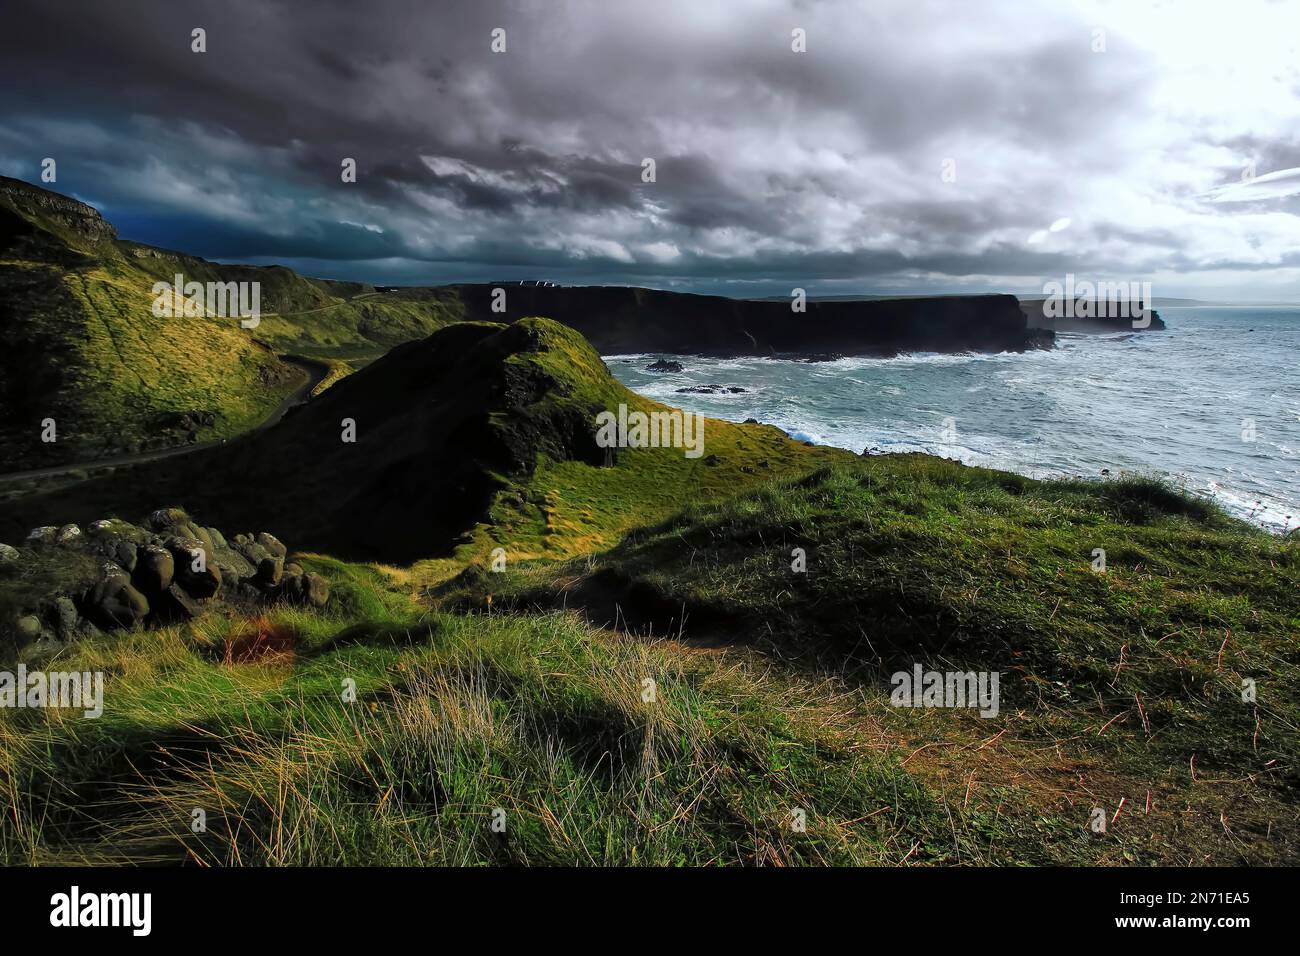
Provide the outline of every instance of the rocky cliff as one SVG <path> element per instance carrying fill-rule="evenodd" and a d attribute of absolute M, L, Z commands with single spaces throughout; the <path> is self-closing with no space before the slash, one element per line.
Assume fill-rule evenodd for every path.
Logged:
<path fill-rule="evenodd" d="M 891 355 L 908 352 L 1018 351 L 1051 346 L 1052 333 L 1030 329 L 1014 295 L 970 295 L 846 301 L 808 301 L 806 313 L 793 312 L 789 302 L 745 300 L 622 287 L 563 287 L 502 283 L 453 286 L 466 309 L 466 318 L 506 322 L 532 315 L 551 317 L 580 331 L 602 354 L 658 352 L 720 356 L 745 355 L 820 357 L 831 355 Z M 505 312 L 493 312 L 494 289 L 505 290 Z"/>

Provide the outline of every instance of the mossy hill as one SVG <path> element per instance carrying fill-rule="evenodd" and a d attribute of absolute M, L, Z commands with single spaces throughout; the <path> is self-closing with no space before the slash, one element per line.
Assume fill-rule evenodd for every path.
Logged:
<path fill-rule="evenodd" d="M 187 623 L 67 643 L 58 666 L 108 673 L 104 718 L 86 722 L 57 710 L 0 713 L 0 786 L 12 810 L 0 820 L 0 858 L 16 862 L 172 862 L 298 864 L 1042 864 L 1294 863 L 1300 856 L 1296 821 L 1298 541 L 1266 535 L 1156 481 L 1044 482 L 916 455 L 867 457 L 793 442 L 773 426 L 707 422 L 704 457 L 688 460 L 679 449 L 623 449 L 610 461 L 593 442 L 596 410 L 659 407 L 622 389 L 581 336 L 557 322 L 529 318 L 508 326 L 464 322 L 394 349 L 268 429 L 221 447 L 0 506 L 0 541 L 33 525 L 136 515 L 160 500 L 182 505 L 203 525 L 273 529 L 309 552 L 294 559 L 330 586 L 324 611 L 276 605 L 252 616 L 203 615 Z M 1000 713 L 988 720 L 969 709 L 908 709 L 891 704 L 890 671 L 911 666 L 1002 674 Z M 213 807 L 206 835 L 189 830 L 189 807 Z M 507 811 L 504 835 L 488 826 L 495 807 Z M 356 702 L 340 701 L 342 680 L 356 682 Z M 341 441 L 343 418 L 356 422 L 356 442 Z"/>
<path fill-rule="evenodd" d="M 461 314 L 453 296 L 428 290 L 378 297 L 372 287 L 308 279 L 282 267 L 229 266 L 117 239 L 115 229 L 92 208 L 73 199 L 17 180 L 0 177 L 0 461 L 8 472 L 235 435 L 264 420 L 302 380 L 301 373 L 277 359 L 278 352 L 314 355 L 375 355 L 398 342 L 420 337 Z M 256 330 L 241 329 L 237 318 L 154 316 L 152 287 L 179 274 L 196 282 L 260 282 L 263 318 Z M 43 421 L 54 420 L 56 441 L 43 441 Z"/>
<path fill-rule="evenodd" d="M 629 391 L 612 377 L 597 354 L 576 331 L 551 320 L 534 318 L 507 325 L 456 322 L 425 339 L 401 345 L 296 409 L 278 424 L 222 446 L 167 460 L 142 464 L 62 490 L 0 505 L 0 539 L 20 537 L 33 524 L 94 521 L 109 512 L 129 517 L 162 501 L 173 502 L 211 522 L 243 527 L 273 527 L 302 546 L 344 557 L 403 563 L 504 546 L 512 557 L 567 556 L 614 544 L 628 527 L 672 514 L 689 495 L 726 495 L 775 475 L 852 455 L 797 443 L 772 426 L 707 422 L 703 457 L 689 459 L 680 448 L 622 448 L 611 464 L 595 440 L 595 415 L 621 405 L 648 411 L 666 408 Z"/>
<path fill-rule="evenodd" d="M 789 302 L 750 301 L 629 288 L 563 288 L 517 283 L 396 288 L 306 278 L 285 267 L 225 265 L 117 238 L 115 228 L 93 208 L 69 197 L 14 179 L 0 177 L 0 455 L 4 472 L 75 463 L 234 436 L 260 423 L 302 383 L 301 372 L 276 357 L 291 354 L 329 362 L 333 379 L 401 342 L 419 339 L 452 320 L 505 321 L 542 314 L 579 330 L 602 353 L 629 351 L 822 357 L 837 354 L 893 354 L 903 351 L 1002 351 L 1049 346 L 1052 333 L 1029 329 L 1014 296 L 1000 295 L 880 299 L 860 302 L 810 301 L 805 314 L 792 313 Z M 260 283 L 261 320 L 255 329 L 242 329 L 236 317 L 153 315 L 154 285 L 181 275 L 187 283 Z M 57 441 L 48 440 L 47 420 L 53 420 Z"/>

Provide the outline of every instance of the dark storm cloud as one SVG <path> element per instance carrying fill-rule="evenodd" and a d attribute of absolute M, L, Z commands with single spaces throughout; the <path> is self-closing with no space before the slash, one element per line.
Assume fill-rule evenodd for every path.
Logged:
<path fill-rule="evenodd" d="M 1294 105 L 1294 69 L 1280 64 L 1278 85 L 1240 122 L 1195 91 L 1180 100 L 1176 84 L 1196 77 L 1193 33 L 1182 46 L 1130 12 L 1095 51 L 1097 19 L 1074 4 L 892 2 L 888 3 L 510 2 L 118 2 L 75 7 L 9 0 L 0 42 L 0 172 L 34 180 L 45 155 L 59 159 L 58 189 L 103 205 L 128 236 L 224 259 L 288 259 L 319 264 L 315 271 L 358 278 L 536 276 L 716 288 L 733 282 L 771 293 L 792 283 L 929 284 L 936 288 L 1029 284 L 1065 273 L 1289 268 L 1294 217 L 1289 201 L 1231 211 L 1196 198 L 1253 158 L 1263 171 L 1300 163 L 1295 135 L 1281 136 L 1267 121 Z M 340 182 L 340 161 L 357 160 L 358 182 Z M 791 52 L 791 29 L 806 29 L 808 53 Z M 507 53 L 489 50 L 494 27 L 506 28 Z M 207 53 L 190 52 L 194 27 L 206 29 Z M 642 159 L 656 160 L 656 182 L 642 183 Z"/>

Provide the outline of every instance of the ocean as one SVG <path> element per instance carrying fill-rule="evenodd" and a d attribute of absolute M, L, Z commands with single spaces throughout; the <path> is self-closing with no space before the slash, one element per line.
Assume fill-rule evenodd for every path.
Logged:
<path fill-rule="evenodd" d="M 1165 307 L 1158 310 L 1168 327 L 1165 331 L 1094 335 L 1059 333 L 1054 350 L 990 355 L 909 354 L 892 358 L 849 358 L 817 363 L 756 358 L 714 359 L 689 356 L 619 355 L 604 359 L 615 376 L 634 391 L 683 409 L 737 422 L 752 418 L 779 426 L 797 438 L 859 451 L 919 451 L 1038 477 L 1138 474 L 1165 476 L 1190 492 L 1214 497 L 1231 513 L 1275 532 L 1300 526 L 1300 307 Z M 645 367 L 661 356 L 683 364 L 681 373 L 647 373 Z M 743 392 L 712 394 L 681 393 L 677 389 L 707 385 L 744 388 Z"/>

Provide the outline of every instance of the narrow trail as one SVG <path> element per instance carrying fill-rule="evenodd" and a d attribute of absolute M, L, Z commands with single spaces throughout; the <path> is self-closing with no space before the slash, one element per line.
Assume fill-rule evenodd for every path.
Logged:
<path fill-rule="evenodd" d="M 280 356 L 281 360 L 298 367 L 304 373 L 304 381 L 298 386 L 259 424 L 233 437 L 148 451 L 127 455 L 102 458 L 38 469 L 0 474 L 0 483 L 58 476 L 79 470 L 122 466 L 177 457 L 217 446 L 267 428 L 279 422 L 291 408 L 306 401 L 311 392 L 328 375 L 329 367 L 324 363 L 301 357 Z"/>

